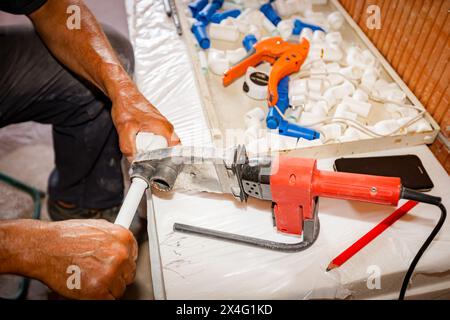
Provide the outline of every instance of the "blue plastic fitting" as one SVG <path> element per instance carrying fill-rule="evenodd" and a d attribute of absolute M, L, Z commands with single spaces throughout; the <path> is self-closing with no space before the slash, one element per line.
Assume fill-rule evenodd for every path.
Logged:
<path fill-rule="evenodd" d="M 215 4 L 219 5 L 219 7 L 220 9 L 223 5 L 225 0 L 213 0 L 212 3 L 217 3 Z"/>
<path fill-rule="evenodd" d="M 249 34 L 245 36 L 242 42 L 243 45 L 247 52 L 251 51 L 252 50 L 255 43 L 257 43 L 257 39 L 255 35 L 251 34 Z"/>
<path fill-rule="evenodd" d="M 278 109 L 284 114 L 289 106 L 289 98 L 288 94 L 289 82 L 289 77 L 287 76 L 280 80 L 277 87 L 279 98 L 277 104 Z M 279 127 L 283 119 L 279 113 L 277 109 L 272 107 L 270 108 L 266 118 L 266 124 L 269 129 L 275 129 Z"/>
<path fill-rule="evenodd" d="M 283 119 L 282 119 L 279 126 L 279 134 L 282 135 L 297 138 L 302 138 L 308 140 L 315 140 L 320 138 L 320 133 L 312 129 L 302 127 L 294 123 L 291 123 Z"/>
<path fill-rule="evenodd" d="M 266 120 L 266 124 L 269 129 L 278 129 L 279 134 L 282 135 L 297 138 L 301 138 L 309 140 L 314 140 L 320 138 L 320 133 L 314 130 L 307 128 L 302 127 L 294 123 L 291 123 L 283 119 L 279 113 L 276 109 L 272 107 L 269 110 Z M 289 97 L 288 93 L 289 85 L 289 76 L 282 78 L 277 87 L 279 98 L 277 104 L 278 109 L 284 114 L 289 106 Z"/>
<path fill-rule="evenodd" d="M 265 4 L 260 7 L 260 10 L 276 27 L 281 20 L 283 20 L 281 18 L 272 6 L 270 2 Z"/>
<path fill-rule="evenodd" d="M 197 21 L 192 25 L 191 30 L 198 42 L 199 46 L 203 49 L 208 49 L 210 46 L 210 40 L 207 33 L 206 29 L 206 25 L 204 23 Z"/>
<path fill-rule="evenodd" d="M 196 18 L 199 12 L 208 4 L 208 0 L 196 0 L 188 4 L 188 8 L 189 8 L 193 17 Z"/>
<path fill-rule="evenodd" d="M 213 0 L 213 1 L 205 6 L 198 14 L 196 18 L 198 21 L 203 22 L 206 26 L 211 21 L 211 17 L 215 14 L 217 10 L 221 8 L 223 4 L 223 0 Z"/>
<path fill-rule="evenodd" d="M 223 20 L 230 17 L 234 18 L 238 17 L 241 13 L 242 12 L 238 9 L 231 9 L 219 13 L 219 12 L 214 13 L 211 18 L 210 21 L 213 23 L 219 23 Z"/>
<path fill-rule="evenodd" d="M 313 32 L 319 30 L 325 32 L 325 30 L 319 26 L 310 24 L 303 22 L 299 19 L 295 19 L 294 23 L 293 34 L 294 35 L 300 35 L 301 31 L 305 28 L 308 28 L 312 30 Z"/>

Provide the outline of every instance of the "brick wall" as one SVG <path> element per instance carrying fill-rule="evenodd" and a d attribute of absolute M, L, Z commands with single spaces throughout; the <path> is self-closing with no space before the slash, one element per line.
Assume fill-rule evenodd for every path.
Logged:
<path fill-rule="evenodd" d="M 339 0 L 344 7 L 385 57 L 439 124 L 442 134 L 430 148 L 450 174 L 450 151 L 444 143 L 444 139 L 450 139 L 450 6 L 450 0 Z M 374 12 L 367 12 L 370 5 L 376 5 L 380 8 L 381 16 L 381 29 L 369 30 L 366 23 L 369 17 Z"/>

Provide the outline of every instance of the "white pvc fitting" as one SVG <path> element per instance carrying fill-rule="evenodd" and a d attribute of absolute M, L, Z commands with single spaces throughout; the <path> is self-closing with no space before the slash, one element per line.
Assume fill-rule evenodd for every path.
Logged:
<path fill-rule="evenodd" d="M 312 0 L 304 0 L 300 1 L 296 0 L 287 0 L 296 4 L 297 8 L 297 12 L 305 14 L 307 12 L 311 12 L 312 10 L 312 4 L 313 6 Z"/>
<path fill-rule="evenodd" d="M 261 11 L 252 9 L 245 18 L 248 23 L 251 24 L 259 26 L 263 26 L 263 20 L 265 19 L 269 21 L 271 23 L 265 16 Z M 273 24 L 272 25 L 276 28 Z"/>
<path fill-rule="evenodd" d="M 255 25 L 250 25 L 248 29 L 248 32 L 244 33 L 245 34 L 253 34 L 258 41 L 261 37 L 261 33 L 260 28 L 259 28 Z"/>
<path fill-rule="evenodd" d="M 372 108 L 372 104 L 365 102 L 360 101 L 349 97 L 344 97 L 344 98 L 342 103 L 348 107 L 348 110 L 357 114 L 362 117 L 367 118 Z"/>
<path fill-rule="evenodd" d="M 339 48 L 340 47 L 327 45 L 323 49 L 323 60 L 327 62 L 336 62 L 342 60 L 343 56 L 343 51 Z"/>
<path fill-rule="evenodd" d="M 261 19 L 263 28 L 271 35 L 275 35 L 277 32 L 278 31 L 276 26 L 266 17 L 263 14 L 263 16 Z"/>
<path fill-rule="evenodd" d="M 307 19 L 307 21 L 316 24 L 323 24 L 325 21 L 326 23 L 326 18 L 323 12 L 313 11 L 312 9 L 304 12 L 303 14 Z M 318 0 L 314 0 L 316 1 Z"/>
<path fill-rule="evenodd" d="M 344 18 L 340 12 L 336 11 L 327 16 L 327 21 L 329 25 L 332 30 L 338 30 L 343 26 L 344 22 Z"/>
<path fill-rule="evenodd" d="M 233 50 L 227 50 L 226 53 L 226 57 L 231 64 L 233 65 L 237 63 L 247 56 L 247 52 L 244 48 L 240 47 L 240 48 Z"/>
<path fill-rule="evenodd" d="M 373 130 L 377 133 L 381 135 L 385 135 L 390 134 L 394 131 L 398 129 L 400 126 L 397 120 L 393 119 L 388 119 L 390 120 L 384 120 L 377 123 L 373 126 Z"/>
<path fill-rule="evenodd" d="M 395 89 L 395 87 L 393 87 L 384 79 L 378 79 L 375 83 L 374 85 L 374 89 L 378 90 L 378 91 L 391 89 Z"/>
<path fill-rule="evenodd" d="M 358 80 L 362 78 L 364 71 L 363 69 L 358 66 L 347 66 L 349 67 L 341 68 L 340 73 L 344 75 L 346 77 L 352 80 Z"/>
<path fill-rule="evenodd" d="M 328 63 L 325 65 L 326 67 L 327 72 L 339 72 L 341 68 L 341 66 L 336 62 L 331 62 L 333 63 Z"/>
<path fill-rule="evenodd" d="M 325 72 L 326 70 L 326 65 L 327 65 L 324 61 L 320 60 L 316 60 L 318 61 L 314 61 L 311 63 L 311 67 L 316 69 L 320 69 L 320 71 Z"/>
<path fill-rule="evenodd" d="M 217 75 L 223 75 L 225 71 L 229 70 L 230 64 L 226 56 L 225 52 L 220 50 L 214 49 L 213 50 L 212 48 L 208 50 L 208 66 L 211 71 L 212 72 Z"/>
<path fill-rule="evenodd" d="M 221 24 L 211 23 L 209 29 L 209 35 L 211 39 L 222 40 L 224 41 L 235 42 L 239 39 L 239 30 L 234 24 L 232 25 Z"/>
<path fill-rule="evenodd" d="M 249 124 L 253 124 L 253 123 L 257 122 L 261 123 L 265 118 L 266 115 L 264 111 L 260 108 L 254 108 L 245 114 L 245 122 Z M 248 124 L 247 127 L 249 127 Z"/>
<path fill-rule="evenodd" d="M 320 30 L 317 30 L 313 32 L 313 42 L 315 43 L 319 43 L 321 44 L 325 42 L 326 36 L 324 32 Z"/>
<path fill-rule="evenodd" d="M 297 2 L 299 1 L 293 0 L 277 0 L 273 3 L 276 10 L 280 16 L 290 16 L 298 12 L 298 7 Z"/>
<path fill-rule="evenodd" d="M 368 102 L 369 98 L 368 94 L 364 91 L 363 90 L 358 88 L 353 94 L 353 99 L 363 102 Z"/>
<path fill-rule="evenodd" d="M 306 104 L 308 97 L 307 99 L 307 95 L 303 95 L 303 94 L 301 95 L 295 95 L 290 97 L 290 104 L 294 106 L 300 106 Z"/>
<path fill-rule="evenodd" d="M 290 108 L 288 109 L 286 113 L 286 117 L 289 121 L 293 122 L 297 122 L 299 119 L 302 112 L 302 108 L 300 106 L 296 106 L 298 107 Z"/>
<path fill-rule="evenodd" d="M 388 87 L 385 87 L 378 90 L 382 98 L 384 98 L 387 100 L 399 103 L 404 103 L 406 100 L 406 94 L 399 88 L 392 89 Z"/>
<path fill-rule="evenodd" d="M 328 89 L 327 89 L 324 94 L 323 97 L 326 102 L 327 102 L 327 109 L 329 110 L 334 107 L 337 103 L 338 98 L 337 100 L 335 93 L 334 92 L 336 87 L 332 87 Z"/>
<path fill-rule="evenodd" d="M 333 123 L 335 124 L 330 124 L 320 127 L 320 131 L 322 132 L 325 137 L 322 137 L 326 140 L 330 140 L 340 138 L 338 137 L 342 136 L 342 126 L 339 124 Z"/>
<path fill-rule="evenodd" d="M 322 101 L 323 99 L 323 94 L 319 92 L 311 91 L 308 96 L 309 100 L 318 101 Z"/>
<path fill-rule="evenodd" d="M 354 128 L 350 127 L 346 129 L 344 133 L 339 139 L 340 142 L 344 142 L 360 140 L 361 139 L 360 132 Z"/>
<path fill-rule="evenodd" d="M 377 69 L 373 68 L 369 68 L 365 70 L 361 79 L 361 82 L 364 87 L 371 90 L 375 85 L 378 79 L 379 75 L 379 73 Z"/>
<path fill-rule="evenodd" d="M 261 5 L 261 3 L 257 0 L 238 0 L 236 1 L 241 1 L 244 8 L 258 9 Z M 225 1 L 224 3 L 228 2 L 229 1 Z M 233 0 L 235 1 L 237 0 Z"/>
<path fill-rule="evenodd" d="M 330 63 L 326 64 L 326 70 L 328 73 L 332 73 L 334 74 L 328 74 L 326 83 L 330 83 L 328 84 L 333 87 L 341 84 L 344 82 L 345 78 L 335 73 L 339 73 L 339 72 L 341 68 L 339 64 L 335 62 L 332 63 Z"/>
<path fill-rule="evenodd" d="M 323 91 L 323 81 L 320 79 L 308 79 L 308 88 L 310 92 L 315 92 L 321 94 Z"/>
<path fill-rule="evenodd" d="M 285 40 L 290 39 L 288 38 L 292 35 L 293 27 L 293 20 L 289 19 L 285 20 L 283 20 L 278 23 L 277 28 L 278 31 L 281 37 Z"/>
<path fill-rule="evenodd" d="M 312 77 L 323 77 L 322 73 L 326 73 L 326 67 L 324 65 L 320 66 L 322 65 L 313 64 L 310 69 L 311 78 Z M 320 62 L 322 62 L 321 60 Z"/>
<path fill-rule="evenodd" d="M 353 120 L 357 120 L 357 114 L 353 112 L 349 111 L 347 106 L 343 104 L 339 104 L 336 108 L 334 115 L 334 117 L 339 118 L 343 118 Z"/>
<path fill-rule="evenodd" d="M 313 31 L 311 29 L 307 28 L 303 28 L 299 36 L 300 40 L 303 38 L 307 39 L 310 42 L 312 42 L 313 36 Z"/>
<path fill-rule="evenodd" d="M 364 65 L 368 67 L 372 67 L 374 66 L 376 62 L 376 58 L 374 56 L 370 51 L 371 50 L 365 49 L 367 50 L 362 51 L 362 61 Z"/>
<path fill-rule="evenodd" d="M 289 85 L 289 96 L 293 96 L 306 95 L 308 94 L 308 84 L 306 79 L 299 79 L 297 80 L 291 81 Z"/>
<path fill-rule="evenodd" d="M 345 78 L 336 74 L 331 74 L 327 76 L 327 83 L 329 83 L 329 86 L 332 87 L 342 84 L 345 80 Z"/>
<path fill-rule="evenodd" d="M 250 24 L 243 20 L 239 20 L 237 18 L 235 24 L 238 29 L 240 33 L 245 34 L 249 34 L 250 32 Z"/>
<path fill-rule="evenodd" d="M 309 126 L 325 120 L 326 117 L 315 114 L 311 112 L 305 112 L 307 111 L 303 112 L 302 112 L 300 116 L 299 124 L 305 126 Z"/>
<path fill-rule="evenodd" d="M 418 133 L 432 131 L 432 128 L 430 124 L 425 119 L 421 119 L 416 122 L 408 126 L 406 129 L 409 132 L 414 132 Z M 398 124 L 401 126 L 405 125 L 407 123 L 413 119 L 413 117 L 408 117 L 406 118 L 402 118 L 397 120 Z"/>
<path fill-rule="evenodd" d="M 312 101 L 306 105 L 305 110 L 307 112 L 319 117 L 324 117 L 327 115 L 328 111 L 325 105 L 326 104 L 321 101 Z"/>
<path fill-rule="evenodd" d="M 405 107 L 397 107 L 397 109 L 396 111 L 403 117 L 416 117 L 419 113 L 419 111 L 417 109 Z"/>
<path fill-rule="evenodd" d="M 223 26 L 235 26 L 237 29 L 237 24 L 236 19 L 232 17 L 229 17 L 225 19 L 220 22 L 219 24 Z"/>
<path fill-rule="evenodd" d="M 354 85 L 348 81 L 344 81 L 341 85 L 333 87 L 330 88 L 325 91 L 324 96 L 324 97 L 327 101 L 329 105 L 329 107 L 333 106 L 338 102 L 336 101 L 344 98 L 344 97 L 352 95 L 354 93 L 355 89 Z"/>
<path fill-rule="evenodd" d="M 328 33 L 325 37 L 327 44 L 334 46 L 338 46 L 344 41 L 340 32 L 330 32 L 332 33 Z"/>
<path fill-rule="evenodd" d="M 350 47 L 347 51 L 346 61 L 348 65 L 353 66 L 364 66 L 363 59 L 363 55 L 361 50 L 359 47 L 353 46 L 354 47 Z"/>
<path fill-rule="evenodd" d="M 322 113 L 326 115 L 328 114 L 330 110 L 326 101 L 321 100 L 319 101 L 314 102 L 315 109 L 320 109 L 324 110 L 324 113 Z"/>

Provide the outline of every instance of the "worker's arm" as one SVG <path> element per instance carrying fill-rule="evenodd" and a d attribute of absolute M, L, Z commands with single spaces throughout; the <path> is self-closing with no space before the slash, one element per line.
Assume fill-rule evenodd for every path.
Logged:
<path fill-rule="evenodd" d="M 52 289 L 65 297 L 77 299 L 111 299 L 121 297 L 126 286 L 132 282 L 135 273 L 137 250 L 136 242 L 132 234 L 126 229 L 102 220 L 71 220 L 60 222 L 48 222 L 33 220 L 7 220 L 0 222 L 0 274 L 16 274 L 40 280 Z"/>
<path fill-rule="evenodd" d="M 80 0 L 49 0 L 43 6 L 29 16 L 42 39 L 56 58 L 73 71 L 91 82 L 106 94 L 112 100 L 112 117 L 119 136 L 121 151 L 128 157 L 132 157 L 135 152 L 135 136 L 140 131 L 151 132 L 166 137 L 170 145 L 175 145 L 179 143 L 178 137 L 174 134 L 173 127 L 159 112 L 139 91 L 124 69 L 96 19 L 84 3 Z M 81 22 L 80 29 L 68 29 L 67 24 L 68 15 L 67 10 L 70 5 L 79 6 Z"/>

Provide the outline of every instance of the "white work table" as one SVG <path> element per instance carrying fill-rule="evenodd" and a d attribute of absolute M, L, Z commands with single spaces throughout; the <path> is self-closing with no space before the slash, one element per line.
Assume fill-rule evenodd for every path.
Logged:
<path fill-rule="evenodd" d="M 272 224 L 271 203 L 251 199 L 247 204 L 239 203 L 230 196 L 201 193 L 173 193 L 153 195 L 153 201 L 148 201 L 150 250 L 154 290 L 156 299 L 275 299 L 352 298 L 396 298 L 403 278 L 411 260 L 436 223 L 439 216 L 439 210 L 431 206 L 420 204 L 340 268 L 326 274 L 325 269 L 330 261 L 393 211 L 392 207 L 321 198 L 319 212 L 321 230 L 316 243 L 306 251 L 297 253 L 281 253 L 190 235 L 173 232 L 173 224 L 177 222 L 272 240 L 297 242 L 298 238 L 286 237 L 276 232 Z M 130 33 L 136 56 L 136 81 L 142 91 L 173 123 L 184 144 L 208 144 L 204 132 L 206 125 L 185 45 L 176 34 L 172 21 L 165 16 L 161 1 L 153 0 L 127 1 L 127 5 Z M 420 261 L 407 296 L 435 298 L 450 293 L 450 221 L 447 221 L 440 233 Z M 435 185 L 431 193 L 444 199 L 444 204 L 450 210 L 450 178 L 426 146 L 421 146 L 374 153 L 369 155 L 414 154 L 419 156 Z M 381 290 L 369 290 L 366 285 L 369 266 L 376 266 L 381 273 Z M 333 159 L 319 160 L 319 169 L 332 170 Z"/>
<path fill-rule="evenodd" d="M 361 251 L 340 268 L 327 273 L 325 269 L 331 260 L 393 211 L 393 207 L 322 198 L 320 202 L 319 213 L 321 227 L 320 234 L 315 244 L 305 251 L 297 253 L 282 253 L 186 234 L 173 232 L 173 224 L 177 222 L 278 241 L 294 242 L 298 239 L 281 235 L 273 229 L 270 202 L 251 200 L 246 204 L 241 204 L 230 196 L 195 193 L 175 193 L 152 195 L 158 239 L 151 235 L 151 247 L 160 247 L 160 262 L 152 262 L 153 273 L 162 271 L 164 285 L 157 277 L 153 279 L 155 288 L 164 288 L 167 299 L 295 299 L 328 298 L 396 298 L 404 275 L 411 260 L 436 223 L 439 216 L 439 210 L 429 205 L 420 204 Z M 424 255 L 416 269 L 416 274 L 429 275 L 415 278 L 406 296 L 423 297 L 437 297 L 450 291 L 450 246 L 450 220 L 446 222 L 437 239 Z M 363 155 L 415 154 L 420 157 L 435 185 L 432 194 L 443 198 L 445 206 L 450 209 L 450 178 L 426 146 L 420 146 Z M 381 272 L 381 289 L 369 290 L 366 285 L 367 279 L 372 272 L 369 266 L 376 266 Z M 318 161 L 318 168 L 332 171 L 333 158 Z M 160 292 L 155 292 L 157 297 L 162 297 Z M 151 252 L 155 260 L 155 252 Z"/>

